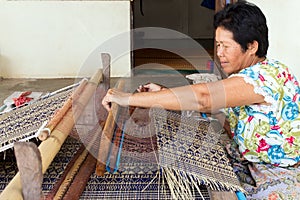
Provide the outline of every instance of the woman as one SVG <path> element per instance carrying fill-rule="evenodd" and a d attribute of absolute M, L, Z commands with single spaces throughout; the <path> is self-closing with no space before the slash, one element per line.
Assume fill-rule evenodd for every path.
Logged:
<path fill-rule="evenodd" d="M 214 16 L 215 37 L 217 48 L 217 53 L 222 69 L 230 76 L 226 79 L 212 83 L 200 84 L 160 90 L 159 86 L 152 84 L 146 85 L 150 91 L 131 94 L 118 91 L 114 89 L 109 90 L 102 102 L 105 108 L 109 110 L 110 101 L 125 106 L 133 106 L 148 107 L 157 106 L 173 110 L 196 110 L 202 112 L 213 113 L 225 107 L 228 122 L 229 121 L 234 140 L 238 144 L 238 148 L 243 158 L 251 162 L 260 164 L 284 167 L 293 166 L 300 161 L 300 143 L 299 84 L 295 77 L 283 63 L 266 58 L 268 47 L 268 29 L 265 16 L 257 6 L 243 1 L 237 3 L 228 5 Z"/>

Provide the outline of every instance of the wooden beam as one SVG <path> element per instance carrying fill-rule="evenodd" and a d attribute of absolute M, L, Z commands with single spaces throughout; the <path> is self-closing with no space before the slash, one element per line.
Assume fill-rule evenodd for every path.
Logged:
<path fill-rule="evenodd" d="M 42 181 L 43 183 L 42 165 L 41 156 L 37 146 L 34 143 L 30 142 L 16 142 L 14 145 L 14 150 L 21 179 L 22 186 L 22 193 L 24 200 L 40 200 L 42 197 Z"/>
<path fill-rule="evenodd" d="M 110 72 L 111 68 L 110 64 L 111 62 L 111 58 L 109 54 L 107 53 L 102 53 L 101 55 L 103 70 L 103 81 L 102 81 L 104 85 L 104 90 L 106 90 L 107 91 L 110 87 Z"/>

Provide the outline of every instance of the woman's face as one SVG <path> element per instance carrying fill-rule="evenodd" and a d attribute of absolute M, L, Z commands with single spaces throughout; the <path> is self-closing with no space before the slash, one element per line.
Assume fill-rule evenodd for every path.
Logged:
<path fill-rule="evenodd" d="M 230 74 L 239 72 L 239 71 L 252 65 L 254 61 L 255 57 L 255 56 L 252 51 L 250 54 L 249 49 L 248 49 L 244 52 L 240 45 L 236 42 L 234 41 L 232 32 L 231 32 L 227 30 L 222 27 L 218 27 L 216 30 L 216 37 L 217 55 L 219 58 L 221 66 L 226 73 L 230 75 Z"/>

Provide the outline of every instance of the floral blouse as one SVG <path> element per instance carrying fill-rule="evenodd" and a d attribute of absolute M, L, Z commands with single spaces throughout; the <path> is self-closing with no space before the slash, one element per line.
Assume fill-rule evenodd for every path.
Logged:
<path fill-rule="evenodd" d="M 270 163 L 276 166 L 280 166 L 284 167 L 293 165 L 300 160 L 300 117 L 299 112 L 300 98 L 299 100 L 300 92 L 299 83 L 294 75 L 290 73 L 288 67 L 279 62 L 274 60 L 267 59 L 262 62 L 256 64 L 240 71 L 239 73 L 231 75 L 229 78 L 235 76 L 243 77 L 246 82 L 253 85 L 255 93 L 263 95 L 267 104 L 256 104 L 230 108 L 226 109 L 227 115 L 231 128 L 234 139 L 239 146 L 239 150 L 246 159 L 252 162 Z"/>

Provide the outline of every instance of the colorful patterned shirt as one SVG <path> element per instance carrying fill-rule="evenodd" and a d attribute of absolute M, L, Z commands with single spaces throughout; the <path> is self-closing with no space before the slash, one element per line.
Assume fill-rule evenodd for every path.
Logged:
<path fill-rule="evenodd" d="M 279 62 L 274 60 L 267 59 L 262 62 L 256 64 L 240 71 L 239 73 L 232 75 L 228 78 L 236 76 L 243 77 L 246 82 L 253 85 L 255 93 L 263 95 L 267 104 L 257 104 L 235 107 L 226 109 L 227 116 L 229 121 L 234 139 L 239 146 L 239 150 L 246 159 L 253 162 L 271 163 L 276 166 L 292 166 L 300 160 L 300 117 L 299 112 L 300 98 L 299 100 L 300 92 L 299 83 L 294 75 L 290 73 L 288 67 Z"/>

